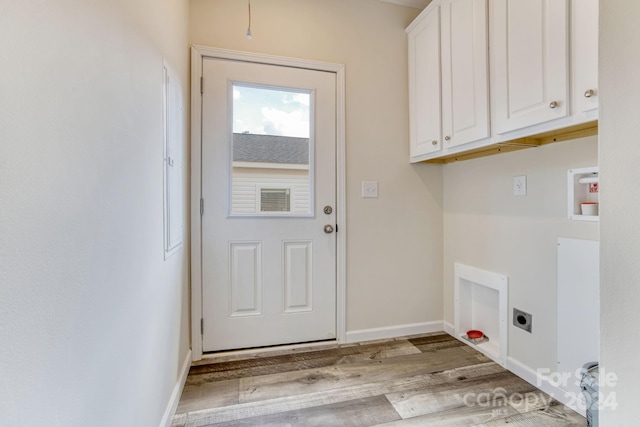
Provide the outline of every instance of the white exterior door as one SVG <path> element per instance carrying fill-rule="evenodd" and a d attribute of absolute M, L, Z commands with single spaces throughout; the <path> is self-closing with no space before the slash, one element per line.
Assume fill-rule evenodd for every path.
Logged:
<path fill-rule="evenodd" d="M 336 73 L 212 58 L 204 58 L 203 64 L 202 129 L 202 281 L 203 351 L 207 352 L 336 339 Z"/>

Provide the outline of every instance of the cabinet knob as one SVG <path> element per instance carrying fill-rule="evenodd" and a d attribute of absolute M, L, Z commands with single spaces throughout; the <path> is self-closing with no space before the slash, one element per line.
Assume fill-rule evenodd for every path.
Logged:
<path fill-rule="evenodd" d="M 585 98 L 589 98 L 595 95 L 596 94 L 595 90 L 591 89 L 589 89 L 585 91 L 584 96 Z"/>
<path fill-rule="evenodd" d="M 432 146 L 433 144 L 434 146 L 438 144 L 438 141 L 437 140 L 433 140 L 432 142 Z"/>
<path fill-rule="evenodd" d="M 556 101 L 552 101 L 549 105 L 549 108 L 554 109 L 558 107 L 559 105 L 560 104 Z"/>
<path fill-rule="evenodd" d="M 451 137 L 449 136 L 445 136 L 445 141 L 450 141 Z"/>

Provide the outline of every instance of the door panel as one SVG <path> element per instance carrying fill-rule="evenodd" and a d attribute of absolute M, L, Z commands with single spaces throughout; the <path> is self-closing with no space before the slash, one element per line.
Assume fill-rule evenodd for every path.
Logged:
<path fill-rule="evenodd" d="M 489 120 L 488 48 L 487 7 L 486 0 L 450 0 L 442 4 L 442 83 L 443 133 L 446 146 L 452 147 L 490 137 Z"/>
<path fill-rule="evenodd" d="M 262 246 L 261 242 L 230 242 L 229 247 L 230 275 L 230 289 L 231 293 L 230 298 L 231 305 L 230 314 L 231 317 L 258 315 L 262 315 L 262 261 L 261 257 L 262 251 Z"/>
<path fill-rule="evenodd" d="M 572 73 L 573 103 L 573 113 L 581 113 L 598 109 L 598 33 L 599 11 L 599 0 L 572 0 L 571 5 L 571 52 L 572 62 L 571 67 Z"/>
<path fill-rule="evenodd" d="M 542 123 L 567 116 L 569 112 L 568 81 L 568 11 L 567 0 L 491 0 L 490 5 L 490 17 L 491 39 L 490 43 L 492 79 L 492 102 L 494 113 L 494 131 L 498 134 Z"/>
<path fill-rule="evenodd" d="M 442 150 L 441 137 L 441 81 L 440 58 L 440 7 L 435 7 L 418 27 L 411 31 L 409 35 L 409 69 L 412 70 L 409 77 L 410 89 L 410 109 L 411 137 L 410 156 L 414 158 Z"/>
<path fill-rule="evenodd" d="M 313 274 L 312 267 L 313 263 L 312 242 L 287 241 L 283 243 L 284 249 L 283 265 L 284 279 L 284 309 L 285 313 L 291 313 L 309 311 L 313 310 Z"/>
<path fill-rule="evenodd" d="M 325 224 L 335 225 L 336 199 L 335 147 L 336 141 L 336 77 L 334 73 L 262 64 L 207 58 L 203 62 L 202 195 L 205 207 L 202 219 L 203 289 L 203 348 L 205 352 L 276 345 L 331 339 L 336 338 L 336 233 L 324 233 Z M 264 133 L 233 131 L 239 116 L 233 100 L 246 95 L 237 88 L 255 88 L 258 97 L 281 96 L 287 100 L 279 110 L 266 104 Z M 308 103 L 308 135 L 304 137 L 278 134 L 282 129 L 300 124 L 290 117 L 306 120 L 298 111 L 284 111 L 294 102 Z M 334 207 L 331 214 L 323 213 L 324 206 Z"/>

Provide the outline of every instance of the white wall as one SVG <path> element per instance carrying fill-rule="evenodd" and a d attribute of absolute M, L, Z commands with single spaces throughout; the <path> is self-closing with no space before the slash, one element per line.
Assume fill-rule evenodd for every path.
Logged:
<path fill-rule="evenodd" d="M 505 154 L 445 165 L 444 170 L 445 241 L 444 266 L 445 288 L 444 295 L 445 321 L 453 323 L 453 263 L 457 262 L 507 275 L 509 279 L 509 336 L 508 355 L 532 369 L 547 368 L 556 371 L 556 327 L 557 237 L 565 237 L 598 240 L 598 223 L 567 220 L 567 169 L 597 165 L 597 137 L 589 137 Z M 513 306 L 533 315 L 533 332 L 530 334 L 513 326 L 511 317 Z M 527 175 L 527 195 L 517 197 L 513 195 L 513 176 Z"/>
<path fill-rule="evenodd" d="M 601 1 L 600 34 L 600 173 L 603 190 L 601 200 L 601 368 L 618 376 L 618 385 L 603 388 L 604 396 L 608 397 L 615 396 L 619 406 L 614 411 L 609 406 L 601 415 L 601 426 L 610 427 L 638 425 L 638 403 L 640 396 L 640 366 L 638 362 L 640 351 L 640 342 L 636 339 L 638 311 L 640 304 L 640 225 L 638 211 L 640 207 L 640 187 L 637 183 L 640 176 L 640 124 L 638 109 L 640 56 L 636 54 L 640 48 L 640 33 L 637 28 L 640 17 L 640 3 L 632 0 L 623 0 L 614 2 Z"/>
<path fill-rule="evenodd" d="M 246 40 L 247 4 L 236 0 L 192 0 L 190 11 L 190 42 L 201 45 L 340 63 L 346 66 L 347 223 L 345 229 L 347 236 L 347 330 L 353 331 L 442 320 L 442 178 L 440 165 L 409 165 L 408 144 L 407 38 L 404 29 L 420 10 L 371 0 L 274 0 L 252 3 L 252 40 Z M 360 196 L 362 180 L 379 180 L 379 199 L 364 199 Z"/>
<path fill-rule="evenodd" d="M 0 308 L 0 426 L 159 426 L 188 351 L 188 235 L 182 252 L 165 261 L 163 255 L 163 193 L 162 82 L 163 56 L 179 75 L 187 101 L 188 51 L 187 33 L 188 3 L 182 0 L 85 1 L 81 0 L 2 1 L 0 22 Z"/>

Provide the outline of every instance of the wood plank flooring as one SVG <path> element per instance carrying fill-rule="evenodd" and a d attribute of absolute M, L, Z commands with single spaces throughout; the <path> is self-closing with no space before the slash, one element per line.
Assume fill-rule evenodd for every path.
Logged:
<path fill-rule="evenodd" d="M 451 336 L 441 333 L 354 344 L 330 344 L 320 347 L 257 354 L 250 356 L 219 356 L 191 369 L 171 427 L 286 426 L 358 427 L 381 426 L 467 427 L 524 426 L 546 427 L 587 426 L 584 418 Z"/>

